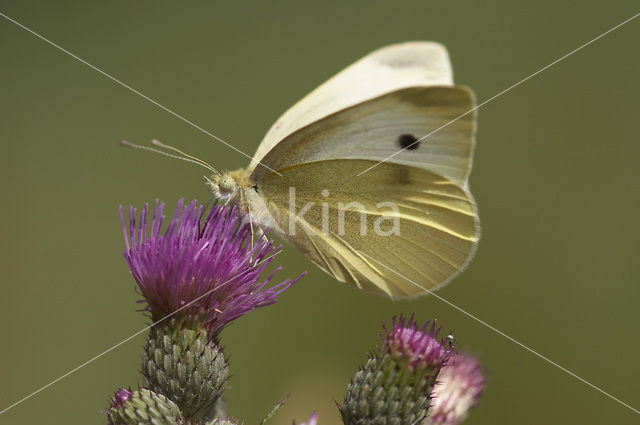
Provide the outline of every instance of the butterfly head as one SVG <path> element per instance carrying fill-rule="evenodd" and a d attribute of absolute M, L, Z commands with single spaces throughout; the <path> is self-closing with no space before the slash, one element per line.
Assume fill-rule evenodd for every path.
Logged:
<path fill-rule="evenodd" d="M 235 171 L 229 172 L 225 171 L 219 174 L 215 174 L 205 180 L 207 180 L 207 185 L 215 198 L 225 202 L 237 203 L 242 188 L 248 184 L 248 178 L 245 170 L 240 169 Z"/>
<path fill-rule="evenodd" d="M 234 178 L 227 172 L 223 172 L 222 174 L 215 174 L 205 180 L 207 180 L 207 185 L 215 198 L 225 202 L 235 199 L 238 190 L 238 186 Z"/>

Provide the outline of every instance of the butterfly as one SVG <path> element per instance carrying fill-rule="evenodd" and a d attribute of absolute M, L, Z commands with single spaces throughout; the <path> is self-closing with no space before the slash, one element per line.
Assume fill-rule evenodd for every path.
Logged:
<path fill-rule="evenodd" d="M 339 281 L 350 283 L 361 289 L 397 297 L 420 295 L 444 285 L 465 268 L 474 254 L 479 237 L 479 220 L 476 206 L 468 186 L 475 140 L 476 120 L 474 93 L 468 88 L 454 85 L 449 57 L 445 47 L 435 42 L 408 42 L 380 48 L 354 63 L 311 92 L 282 115 L 266 134 L 247 168 L 214 174 L 206 181 L 214 197 L 238 207 L 256 227 L 269 229 L 301 251 L 312 262 Z"/>

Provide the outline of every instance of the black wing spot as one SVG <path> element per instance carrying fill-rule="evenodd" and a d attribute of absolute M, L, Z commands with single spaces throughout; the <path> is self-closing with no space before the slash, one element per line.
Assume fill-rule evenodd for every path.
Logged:
<path fill-rule="evenodd" d="M 414 136 L 410 134 L 403 134 L 398 137 L 397 142 L 399 146 L 403 149 L 412 150 L 414 150 L 418 148 L 420 144 L 420 141 Z"/>

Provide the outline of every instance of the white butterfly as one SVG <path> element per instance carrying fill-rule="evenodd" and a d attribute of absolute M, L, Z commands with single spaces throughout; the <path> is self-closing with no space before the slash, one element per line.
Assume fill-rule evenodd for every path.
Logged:
<path fill-rule="evenodd" d="M 255 225 L 272 229 L 281 237 L 295 246 L 314 263 L 340 281 L 351 283 L 362 289 L 384 293 L 391 297 L 420 295 L 427 292 L 391 270 L 431 290 L 445 284 L 466 267 L 474 253 L 479 236 L 479 222 L 474 201 L 468 189 L 475 135 L 474 95 L 469 88 L 454 85 L 447 51 L 442 45 L 430 42 L 409 42 L 385 47 L 375 51 L 350 66 L 313 91 L 282 115 L 266 134 L 248 168 L 214 175 L 207 182 L 215 197 L 234 204 L 250 216 Z M 372 257 L 390 268 L 381 267 Z"/>

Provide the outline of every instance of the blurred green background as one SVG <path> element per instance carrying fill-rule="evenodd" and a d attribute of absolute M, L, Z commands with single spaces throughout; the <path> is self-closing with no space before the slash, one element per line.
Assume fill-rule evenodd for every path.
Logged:
<path fill-rule="evenodd" d="M 479 206 L 484 235 L 470 268 L 438 294 L 636 408 L 640 408 L 639 263 L 638 121 L 640 82 L 640 17 L 480 109 L 478 141 L 471 184 Z M 121 254 L 123 247 L 117 205 L 141 205 L 158 197 L 173 207 L 179 197 L 209 199 L 199 167 L 119 147 L 119 139 L 143 144 L 154 138 L 177 145 L 221 168 L 236 169 L 249 160 L 0 17 L 1 285 L 0 411 L 145 326 L 143 316 L 136 312 L 134 285 Z M 0 11 L 250 154 L 278 115 L 321 82 L 370 51 L 387 44 L 408 40 L 437 40 L 448 46 L 457 82 L 474 88 L 481 102 L 638 12 L 637 1 L 598 2 L 426 1 L 400 2 L 228 2 L 108 1 L 0 1 Z M 458 338 L 458 348 L 479 355 L 490 377 L 484 402 L 467 420 L 468 424 L 637 423 L 637 414 L 433 297 L 395 303 L 334 282 L 289 246 L 279 259 L 290 277 L 308 269 L 310 274 L 275 305 L 241 318 L 222 334 L 234 375 L 227 396 L 229 412 L 254 425 L 278 401 L 290 393 L 290 400 L 275 420 L 278 425 L 306 419 L 313 410 L 319 411 L 321 424 L 340 424 L 334 402 L 342 399 L 347 382 L 378 340 L 380 325 L 399 312 L 415 312 L 421 321 L 436 317 Z M 135 386 L 144 336 L 138 336 L 0 416 L 0 424 L 101 424 L 108 397 L 120 386 Z"/>

